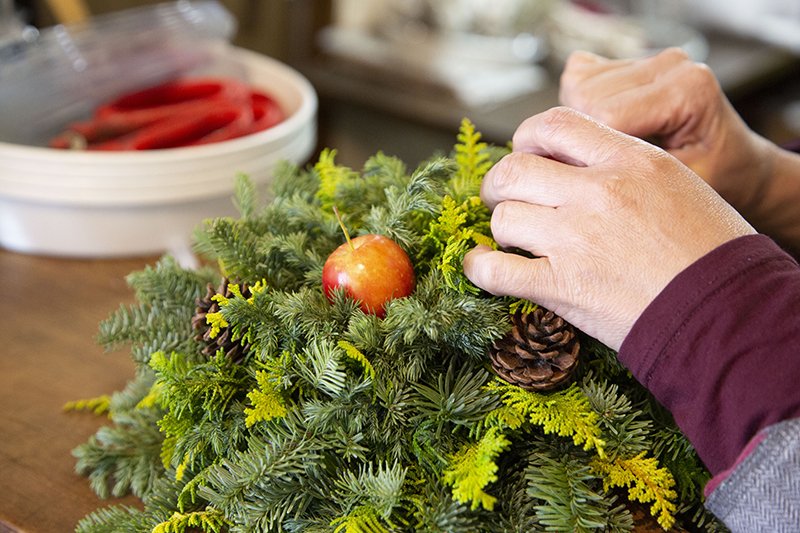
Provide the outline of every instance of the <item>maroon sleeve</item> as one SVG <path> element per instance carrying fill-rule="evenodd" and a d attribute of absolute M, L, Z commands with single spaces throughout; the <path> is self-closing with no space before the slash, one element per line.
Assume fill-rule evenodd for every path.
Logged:
<path fill-rule="evenodd" d="M 619 358 L 674 416 L 677 423 L 695 447 L 700 457 L 714 475 L 729 468 L 750 440 L 760 429 L 785 419 L 800 416 L 800 266 L 770 239 L 762 235 L 750 235 L 728 242 L 703 257 L 678 275 L 644 311 L 621 346 Z"/>

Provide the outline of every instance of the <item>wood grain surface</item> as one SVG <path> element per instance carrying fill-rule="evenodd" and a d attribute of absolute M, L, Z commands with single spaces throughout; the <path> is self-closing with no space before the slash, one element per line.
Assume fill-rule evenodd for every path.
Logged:
<path fill-rule="evenodd" d="M 127 352 L 106 353 L 95 342 L 98 324 L 122 303 L 133 302 L 133 296 L 124 279 L 127 274 L 153 262 L 156 258 L 101 260 L 81 260 L 39 257 L 0 250 L 0 299 L 2 306 L 0 333 L 0 533 L 12 532 L 47 533 L 73 531 L 77 522 L 89 512 L 112 503 L 139 505 L 135 497 L 102 501 L 90 489 L 88 479 L 76 474 L 71 450 L 88 439 L 108 419 L 85 412 L 63 412 L 65 402 L 113 392 L 122 388 L 133 375 L 134 366 Z"/>

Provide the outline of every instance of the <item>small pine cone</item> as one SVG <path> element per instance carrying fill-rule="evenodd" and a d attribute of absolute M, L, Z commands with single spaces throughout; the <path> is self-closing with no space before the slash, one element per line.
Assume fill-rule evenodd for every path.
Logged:
<path fill-rule="evenodd" d="M 211 327 L 206 320 L 207 314 L 220 311 L 218 302 L 211 299 L 217 294 L 221 294 L 230 299 L 235 295 L 229 290 L 229 280 L 225 277 L 219 287 L 215 289 L 212 283 L 208 283 L 206 296 L 196 298 L 196 310 L 191 322 L 193 329 L 197 332 L 195 339 L 206 345 L 201 352 L 208 357 L 214 357 L 218 350 L 222 349 L 225 355 L 234 362 L 240 362 L 249 349 L 249 345 L 240 343 L 241 339 L 231 340 L 232 333 L 229 327 L 222 328 L 215 337 L 211 339 Z M 251 293 L 247 284 L 240 284 L 241 295 L 246 298 L 250 297 Z"/>
<path fill-rule="evenodd" d="M 533 391 L 543 391 L 553 389 L 567 382 L 578 365 L 580 345 L 575 329 L 562 318 L 538 306 L 534 311 L 526 314 L 519 312 L 512 316 L 513 328 L 509 334 L 495 342 L 490 350 L 490 357 L 493 369 L 503 379 L 526 390 Z"/>

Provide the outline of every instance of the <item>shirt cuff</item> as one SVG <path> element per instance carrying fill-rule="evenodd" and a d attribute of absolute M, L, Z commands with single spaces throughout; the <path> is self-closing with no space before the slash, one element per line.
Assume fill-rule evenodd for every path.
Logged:
<path fill-rule="evenodd" d="M 619 357 L 635 376 L 673 415 L 677 424 L 687 436 L 713 475 L 731 467 L 740 453 L 759 430 L 771 424 L 800 415 L 800 397 L 797 386 L 800 381 L 800 366 L 797 359 L 800 347 L 800 269 L 795 261 L 764 235 L 748 235 L 725 243 L 691 265 L 672 280 L 640 316 L 620 348 Z"/>

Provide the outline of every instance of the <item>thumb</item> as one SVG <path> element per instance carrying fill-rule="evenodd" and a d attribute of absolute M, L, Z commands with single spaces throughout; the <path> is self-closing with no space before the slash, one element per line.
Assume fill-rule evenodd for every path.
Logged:
<path fill-rule="evenodd" d="M 466 254 L 463 261 L 464 273 L 475 285 L 493 294 L 501 296 L 512 296 L 531 300 L 546 306 L 553 303 L 555 295 L 553 290 L 555 286 L 551 266 L 546 257 L 530 259 L 519 255 L 493 250 L 487 246 L 480 245 Z"/>

